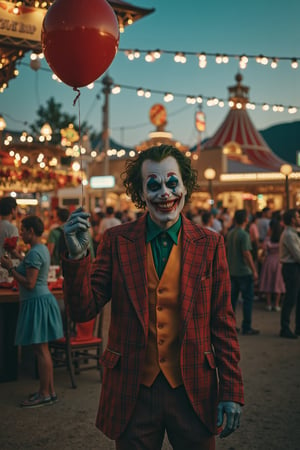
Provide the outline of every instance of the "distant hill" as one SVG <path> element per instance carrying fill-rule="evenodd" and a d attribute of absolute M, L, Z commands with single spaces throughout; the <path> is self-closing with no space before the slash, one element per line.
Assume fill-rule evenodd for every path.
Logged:
<path fill-rule="evenodd" d="M 260 131 L 261 134 L 273 152 L 281 158 L 288 162 L 292 164 L 296 164 L 296 157 L 297 151 L 300 151 L 300 121 L 294 121 L 296 122 L 291 122 L 279 124 Z"/>

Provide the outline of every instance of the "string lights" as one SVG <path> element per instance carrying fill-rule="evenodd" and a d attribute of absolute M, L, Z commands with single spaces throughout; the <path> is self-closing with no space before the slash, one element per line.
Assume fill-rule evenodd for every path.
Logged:
<path fill-rule="evenodd" d="M 234 54 L 209 53 L 203 52 L 199 53 L 186 51 L 185 52 L 164 50 L 142 50 L 136 49 L 132 50 L 126 49 L 119 49 L 119 52 L 123 52 L 130 61 L 140 58 L 144 53 L 146 62 L 153 62 L 161 58 L 162 54 L 172 54 L 174 58 L 174 62 L 184 64 L 187 62 L 187 56 L 197 56 L 200 68 L 205 68 L 207 65 L 207 57 L 215 57 L 215 61 L 217 65 L 224 64 L 228 64 L 231 58 L 239 59 L 239 65 L 241 69 L 246 69 L 250 59 L 254 59 L 256 63 L 265 66 L 269 64 L 272 69 L 277 68 L 279 61 L 287 60 L 291 61 L 291 66 L 294 70 L 298 68 L 298 61 L 300 57 L 272 57 L 261 55 L 248 55 L 244 54 L 240 55 Z M 223 108 L 226 104 L 226 100 L 214 96 L 194 95 L 179 93 L 165 92 L 160 90 L 146 89 L 139 87 L 130 86 L 115 84 L 112 88 L 112 94 L 120 94 L 122 89 L 134 90 L 138 97 L 143 97 L 147 99 L 151 98 L 152 94 L 161 94 L 164 102 L 168 103 L 179 97 L 184 97 L 187 104 L 191 105 L 202 104 L 206 100 L 206 106 L 211 107 L 217 106 Z M 300 107 L 295 105 L 269 104 L 268 102 L 248 102 L 245 107 L 250 110 L 254 110 L 259 106 L 264 112 L 271 111 L 279 113 L 286 112 L 290 114 L 297 113 Z M 61 80 L 54 74 L 52 74 L 52 79 L 61 83 Z M 86 88 L 93 89 L 96 83 L 92 83 Z M 233 107 L 232 102 L 227 101 L 228 107 Z M 41 53 L 35 58 L 42 58 Z M 35 57 L 31 56 L 31 59 Z"/>
<path fill-rule="evenodd" d="M 125 54 L 129 61 L 134 61 L 144 55 L 144 58 L 146 62 L 152 63 L 159 59 L 164 55 L 172 55 L 175 63 L 184 64 L 188 62 L 188 57 L 197 58 L 199 68 L 203 69 L 207 67 L 208 61 L 207 57 L 212 57 L 217 65 L 228 64 L 232 60 L 239 61 L 239 65 L 240 69 L 246 69 L 249 60 L 253 60 L 258 64 L 265 66 L 270 66 L 273 70 L 278 67 L 279 62 L 285 61 L 289 61 L 291 69 L 297 69 L 299 66 L 300 57 L 274 56 L 268 56 L 260 54 L 259 55 L 233 54 L 227 54 L 207 52 L 175 51 L 158 49 L 154 50 L 126 49 L 119 49 L 118 52 Z"/>
<path fill-rule="evenodd" d="M 203 105 L 205 101 L 206 106 L 211 107 L 217 106 L 221 108 L 225 107 L 226 103 L 231 109 L 234 105 L 238 109 L 242 109 L 242 104 L 236 103 L 235 105 L 233 100 L 225 100 L 216 96 L 192 95 L 181 93 L 176 93 L 166 92 L 161 90 L 137 88 L 133 86 L 117 84 L 112 86 L 111 94 L 117 95 L 121 93 L 122 89 L 136 91 L 137 97 L 144 97 L 148 99 L 154 94 L 158 94 L 162 96 L 162 100 L 166 103 L 172 102 L 175 98 L 185 98 L 186 104 L 193 105 Z M 249 102 L 246 103 L 246 108 L 250 110 L 254 110 L 258 107 L 261 107 L 262 111 L 266 112 L 268 111 L 279 112 L 281 113 L 286 111 L 290 114 L 294 114 L 298 112 L 300 106 L 288 106 L 280 104 L 270 104 L 266 102 Z"/>
<path fill-rule="evenodd" d="M 122 89 L 135 91 L 138 97 L 143 98 L 150 99 L 152 95 L 157 94 L 162 96 L 162 100 L 166 103 L 171 102 L 177 98 L 184 98 L 187 105 L 202 105 L 206 104 L 207 107 L 213 107 L 217 106 L 220 108 L 224 108 L 226 104 L 230 107 L 234 106 L 233 102 L 216 96 L 196 95 L 181 93 L 175 93 L 159 90 L 118 84 L 114 84 L 111 89 L 111 94 L 117 95 L 121 93 Z M 288 112 L 288 114 L 295 114 L 300 110 L 300 106 L 295 105 L 271 104 L 267 102 L 249 102 L 245 105 L 248 110 L 256 110 L 257 107 L 265 112 L 272 111 L 278 113 Z M 47 68 L 42 69 L 52 73 L 52 79 L 57 82 L 61 83 L 61 80 Z M 97 81 L 87 86 L 88 89 L 92 89 L 101 81 Z M 239 104 L 235 105 L 239 110 Z M 28 64 L 22 63 L 23 66 Z M 0 88 L 0 93 L 3 92 Z"/>

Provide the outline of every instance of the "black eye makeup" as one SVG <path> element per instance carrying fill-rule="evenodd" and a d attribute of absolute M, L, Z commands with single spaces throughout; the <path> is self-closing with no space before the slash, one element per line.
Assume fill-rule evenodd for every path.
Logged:
<path fill-rule="evenodd" d="M 166 184 L 167 187 L 171 189 L 173 189 L 177 187 L 178 185 L 178 180 L 174 179 L 170 179 Z"/>
<path fill-rule="evenodd" d="M 155 180 L 151 179 L 150 179 L 147 184 L 147 189 L 152 192 L 154 192 L 160 189 L 161 185 L 160 183 Z"/>

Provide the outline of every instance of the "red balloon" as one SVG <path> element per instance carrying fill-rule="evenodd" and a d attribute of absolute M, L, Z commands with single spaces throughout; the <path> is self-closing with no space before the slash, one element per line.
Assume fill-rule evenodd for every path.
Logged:
<path fill-rule="evenodd" d="M 77 88 L 90 84 L 105 72 L 112 62 L 117 52 L 120 37 L 117 18 L 111 6 L 104 0 L 56 0 L 48 10 L 44 18 L 42 29 L 42 46 L 45 57 L 52 71 L 67 85 Z"/>

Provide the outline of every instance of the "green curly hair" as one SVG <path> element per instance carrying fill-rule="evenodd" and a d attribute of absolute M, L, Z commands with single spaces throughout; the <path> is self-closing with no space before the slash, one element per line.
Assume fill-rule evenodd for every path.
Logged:
<path fill-rule="evenodd" d="M 139 153 L 135 159 L 131 160 L 127 160 L 125 170 L 121 175 L 126 192 L 131 198 L 136 207 L 140 209 L 145 209 L 146 205 L 145 201 L 141 199 L 141 195 L 143 188 L 142 165 L 145 160 L 151 160 L 157 162 L 159 162 L 168 157 L 172 157 L 177 161 L 181 174 L 184 185 L 187 191 L 185 199 L 185 203 L 189 200 L 194 190 L 198 189 L 197 178 L 197 171 L 191 167 L 191 160 L 175 147 L 168 145 L 152 146 L 146 150 Z"/>

